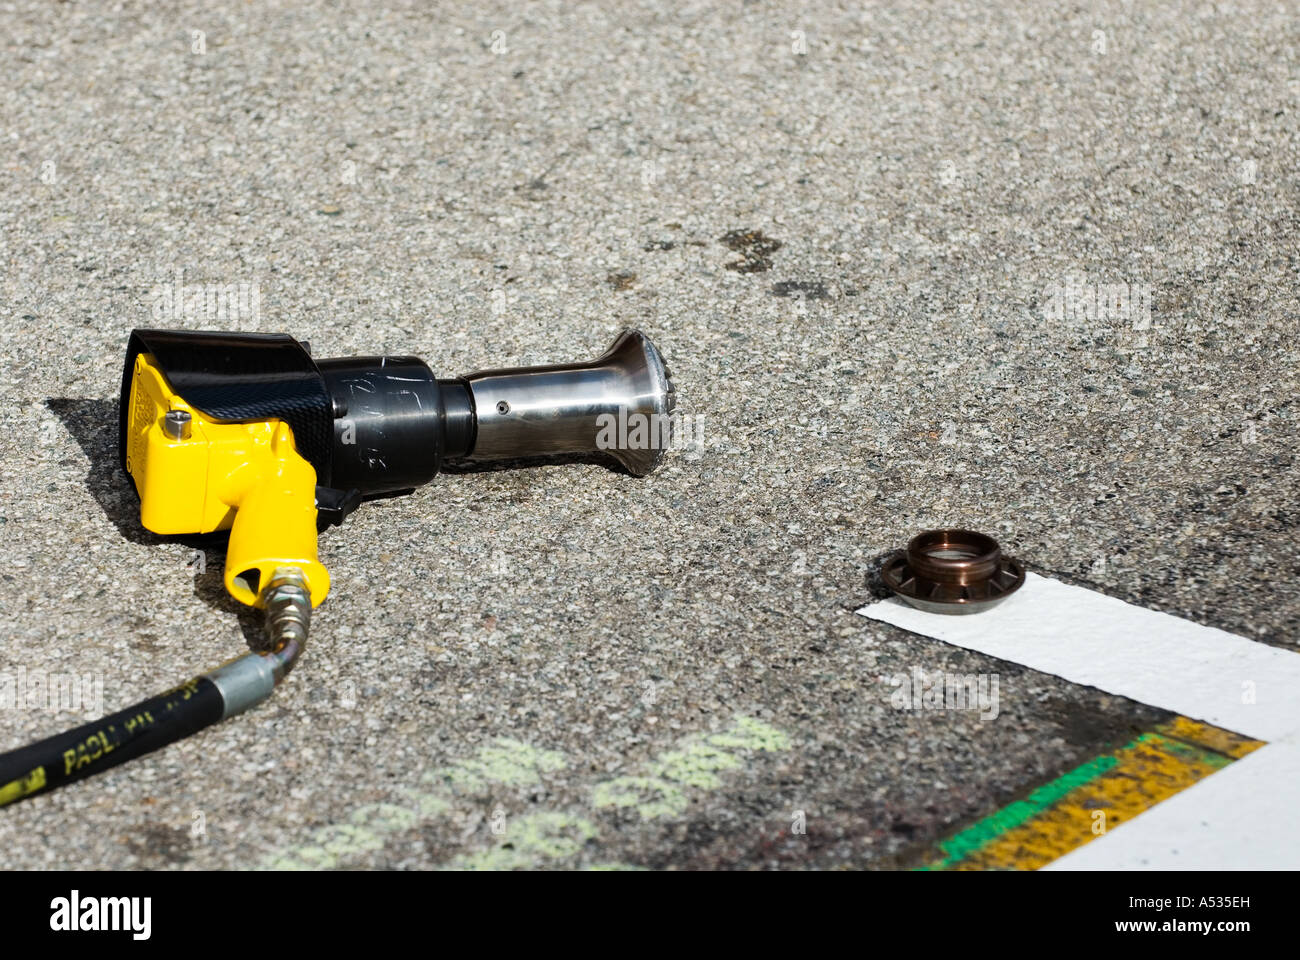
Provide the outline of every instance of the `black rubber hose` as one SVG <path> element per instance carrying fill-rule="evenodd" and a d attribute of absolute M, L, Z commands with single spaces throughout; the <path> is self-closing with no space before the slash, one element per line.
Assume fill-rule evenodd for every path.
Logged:
<path fill-rule="evenodd" d="M 223 719 L 224 699 L 216 684 L 203 675 L 182 685 L 119 712 L 46 739 L 0 755 L 0 806 L 36 795 L 98 773 L 181 739 Z"/>

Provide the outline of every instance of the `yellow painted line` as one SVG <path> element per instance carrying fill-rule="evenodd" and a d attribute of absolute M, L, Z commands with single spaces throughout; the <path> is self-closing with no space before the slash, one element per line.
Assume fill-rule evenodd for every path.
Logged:
<path fill-rule="evenodd" d="M 1098 757 L 938 845 L 943 857 L 925 869 L 954 870 L 1031 870 L 1040 868 L 1106 833 L 1264 744 L 1225 730 L 1180 717 L 1110 753 Z"/>
<path fill-rule="evenodd" d="M 1257 740 L 1184 717 L 1178 716 L 1174 720 L 1156 727 L 1155 731 L 1166 736 L 1191 743 L 1222 754 L 1238 759 L 1265 745 L 1264 741 Z"/>

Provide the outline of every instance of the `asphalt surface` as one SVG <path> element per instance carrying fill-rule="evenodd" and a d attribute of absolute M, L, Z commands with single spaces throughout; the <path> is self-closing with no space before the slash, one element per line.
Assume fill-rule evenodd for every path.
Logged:
<path fill-rule="evenodd" d="M 317 356 L 416 353 L 440 373 L 595 356 L 624 325 L 642 328 L 668 357 L 683 411 L 699 418 L 705 441 L 643 480 L 588 462 L 443 476 L 412 496 L 369 503 L 321 543 L 334 583 L 301 666 L 266 707 L 109 774 L 0 811 L 6 867 L 456 866 L 734 868 L 908 866 L 933 842 L 1162 718 L 1159 711 L 855 617 L 876 593 L 879 559 L 924 527 L 960 524 L 992 533 L 1034 570 L 1294 650 L 1300 613 L 1295 461 L 1300 214 L 1300 15 L 1276 3 L 793 4 L 385 4 L 44 4 L 0 4 L 0 673 L 98 678 L 106 711 L 137 701 L 244 650 L 256 627 L 221 590 L 222 545 L 168 541 L 144 532 L 116 451 L 116 397 L 127 335 L 135 325 L 282 331 L 310 340 Z M 914 668 L 998 677 L 999 715 L 894 708 L 891 679 Z M 256 316 L 160 318 L 158 290 L 180 271 L 183 284 L 257 284 Z M 1129 316 L 1055 315 L 1052 292 L 1072 283 L 1128 290 Z M 95 715 L 15 707 L 0 711 L 0 747 L 17 746 Z"/>

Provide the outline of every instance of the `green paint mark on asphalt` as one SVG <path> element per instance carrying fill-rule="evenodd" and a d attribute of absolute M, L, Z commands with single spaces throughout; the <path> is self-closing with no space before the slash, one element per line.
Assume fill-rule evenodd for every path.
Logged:
<path fill-rule="evenodd" d="M 751 717 L 737 716 L 728 729 L 713 735 L 687 737 L 675 749 L 661 755 L 649 764 L 647 775 L 619 777 L 596 785 L 591 796 L 595 808 L 634 808 L 642 819 L 649 820 L 680 815 L 688 808 L 690 802 L 684 788 L 711 790 L 722 786 L 719 772 L 741 768 L 742 760 L 728 750 L 747 751 L 781 751 L 789 748 L 789 738 L 780 731 Z"/>
<path fill-rule="evenodd" d="M 652 819 L 679 814 L 687 808 L 689 802 L 681 786 L 656 777 L 626 776 L 597 784 L 593 790 L 593 806 L 598 809 L 611 807 L 618 808 L 634 807 L 643 819 Z"/>
<path fill-rule="evenodd" d="M 456 792 L 479 793 L 490 785 L 525 786 L 540 783 L 540 773 L 558 771 L 566 766 L 562 753 L 541 750 L 519 741 L 502 738 L 490 746 L 482 748 L 475 759 L 463 761 L 428 772 L 422 778 L 425 783 L 446 784 Z"/>
<path fill-rule="evenodd" d="M 350 857 L 384 848 L 390 837 L 418 828 L 421 822 L 449 813 L 464 797 L 485 798 L 497 787 L 524 787 L 542 783 L 542 774 L 566 768 L 564 755 L 514 740 L 499 739 L 479 750 L 475 757 L 425 772 L 420 779 L 427 788 L 398 787 L 393 801 L 366 804 L 351 812 L 346 822 L 313 829 L 306 843 L 274 852 L 261 862 L 262 869 L 331 869 Z M 751 717 L 737 716 L 726 729 L 713 735 L 691 735 L 649 763 L 645 775 L 620 777 L 594 785 L 591 798 L 594 808 L 633 808 L 644 820 L 678 816 L 690 806 L 687 789 L 712 790 L 722 786 L 720 773 L 743 767 L 739 753 L 789 750 L 790 739 L 783 732 Z M 504 820 L 505 833 L 487 849 L 454 857 L 443 866 L 450 869 L 514 869 L 550 866 L 579 855 L 588 841 L 598 836 L 598 828 L 586 819 L 560 811 L 543 811 Z M 637 869 L 620 863 L 601 863 L 590 869 Z"/>
<path fill-rule="evenodd" d="M 439 794 L 426 792 L 410 787 L 400 787 L 397 792 L 409 802 L 409 808 L 415 812 L 418 819 L 427 819 L 444 814 L 451 809 L 451 805 L 447 798 Z"/>
<path fill-rule="evenodd" d="M 1182 717 L 1135 738 L 1114 752 L 1084 764 L 1001 811 L 937 845 L 946 858 L 921 869 L 996 870 L 1031 870 L 1041 868 L 1107 832 L 1109 819 L 1119 826 L 1231 763 L 1259 742 Z M 1178 732 L 1176 737 L 1166 736 L 1165 730 Z"/>
<path fill-rule="evenodd" d="M 687 742 L 681 749 L 664 754 L 651 766 L 650 771 L 653 775 L 688 786 L 704 789 L 715 789 L 723 783 L 716 773 L 721 771 L 740 768 L 742 762 L 734 755 L 702 742 Z"/>
<path fill-rule="evenodd" d="M 539 861 L 563 860 L 578 855 L 585 843 L 597 835 L 599 829 L 587 820 L 556 811 L 546 811 L 518 818 L 508 823 L 498 843 L 488 849 L 456 857 L 442 866 L 445 870 L 509 870 L 534 868 L 540 865 Z"/>
<path fill-rule="evenodd" d="M 424 792 L 405 787 L 398 791 L 406 800 L 405 804 L 389 802 L 364 805 L 351 813 L 347 823 L 326 825 L 313 831 L 307 843 L 273 853 L 263 860 L 261 868 L 273 870 L 328 869 L 338 866 L 343 859 L 383 848 L 389 835 L 412 829 L 422 820 L 441 815 L 451 809 L 451 798 L 437 789 L 450 788 L 452 794 L 482 795 L 493 785 L 516 787 L 540 783 L 540 773 L 563 769 L 566 764 L 561 753 L 539 749 L 518 741 L 502 738 L 480 749 L 476 757 L 426 772 L 422 780 L 435 785 L 435 792 Z"/>
<path fill-rule="evenodd" d="M 1014 802 L 937 845 L 944 859 L 916 868 L 920 870 L 943 870 L 967 858 L 998 837 L 1019 826 L 1054 805 L 1072 791 L 1096 780 L 1121 763 L 1120 755 L 1133 751 L 1140 753 L 1143 747 L 1175 756 L 1187 762 L 1199 764 L 1218 770 L 1232 762 L 1232 757 L 1194 744 L 1164 737 L 1155 733 L 1144 733 L 1115 751 L 1095 758 L 1034 791 L 1024 800 Z"/>
<path fill-rule="evenodd" d="M 1024 800 L 1017 801 L 981 820 L 938 845 L 945 857 L 942 861 L 921 867 L 921 871 L 942 869 L 966 857 L 1002 833 L 1019 825 L 1057 801 L 1073 790 L 1091 781 L 1114 767 L 1119 761 L 1113 753 L 1094 758 L 1030 793 Z M 1145 734 L 1133 743 L 1141 742 L 1146 738 Z"/>
<path fill-rule="evenodd" d="M 1165 753 L 1173 755 L 1187 762 L 1201 764 L 1210 767 L 1217 771 L 1235 761 L 1233 757 L 1189 743 L 1171 738 L 1160 737 L 1160 749 Z M 1144 738 L 1140 738 L 1135 743 L 1140 742 Z"/>
<path fill-rule="evenodd" d="M 718 747 L 759 751 L 778 752 L 788 750 L 790 745 L 788 736 L 781 731 L 756 719 L 746 716 L 736 716 L 730 729 L 706 738 L 708 742 Z"/>
<path fill-rule="evenodd" d="M 355 825 L 369 828 L 381 832 L 396 832 L 414 827 L 420 819 L 418 810 L 392 803 L 366 804 L 352 812 L 348 821 Z"/>

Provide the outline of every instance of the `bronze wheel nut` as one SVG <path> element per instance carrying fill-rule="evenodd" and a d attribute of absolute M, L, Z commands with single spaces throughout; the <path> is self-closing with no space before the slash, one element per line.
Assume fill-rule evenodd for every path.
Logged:
<path fill-rule="evenodd" d="M 887 562 L 881 572 L 882 579 L 887 587 L 911 605 L 929 612 L 948 614 L 983 613 L 1020 588 L 1025 579 L 1024 567 L 1016 560 L 1003 556 L 999 544 L 991 536 L 973 531 L 954 529 L 937 529 L 923 532 L 912 538 L 904 555 Z"/>

